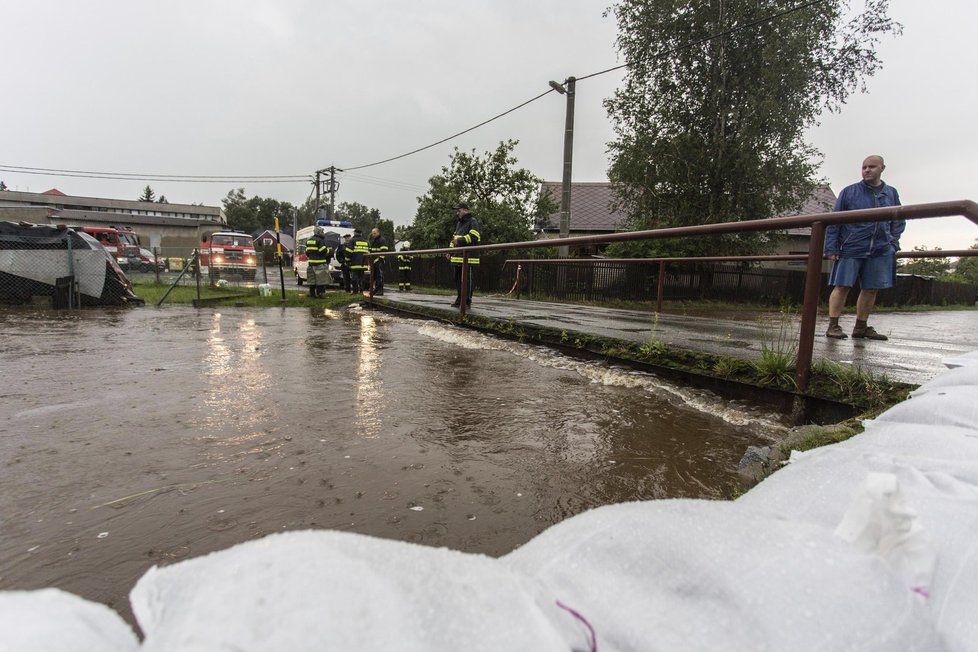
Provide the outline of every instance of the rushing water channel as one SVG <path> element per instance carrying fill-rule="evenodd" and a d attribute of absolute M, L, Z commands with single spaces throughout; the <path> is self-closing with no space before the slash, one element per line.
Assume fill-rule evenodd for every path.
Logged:
<path fill-rule="evenodd" d="M 784 428 L 781 418 L 756 405 L 727 403 L 706 392 L 681 388 L 653 377 L 447 326 L 359 310 L 170 308 L 121 311 L 0 312 L 0 590 L 55 586 L 110 605 L 130 619 L 126 593 L 148 567 L 202 554 L 274 532 L 310 528 L 330 528 L 493 555 L 510 551 L 552 524 L 591 507 L 625 501 L 672 497 L 720 497 L 736 485 L 735 466 L 747 445 L 764 443 Z"/>

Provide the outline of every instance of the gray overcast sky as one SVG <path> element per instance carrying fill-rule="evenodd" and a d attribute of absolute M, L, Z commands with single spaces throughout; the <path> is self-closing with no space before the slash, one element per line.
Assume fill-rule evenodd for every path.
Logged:
<path fill-rule="evenodd" d="M 0 104 L 0 165 L 97 171 L 179 175 L 306 175 L 326 166 L 353 167 L 392 157 L 448 137 L 548 90 L 547 80 L 586 75 L 621 64 L 614 48 L 616 22 L 602 13 L 611 0 L 416 0 L 412 3 L 374 0 L 246 0 L 90 1 L 0 0 L 3 35 L 0 44 L 4 89 Z M 858 180 L 860 162 L 867 153 L 884 154 L 888 167 L 883 177 L 900 191 L 904 204 L 964 198 L 978 200 L 978 123 L 972 115 L 978 102 L 978 51 L 970 45 L 978 11 L 975 0 L 891 0 L 891 14 L 904 25 L 904 36 L 882 42 L 883 70 L 869 81 L 869 94 L 853 96 L 840 115 L 825 115 L 809 139 L 825 156 L 822 173 L 835 191 Z M 518 139 L 519 165 L 550 181 L 561 179 L 565 98 L 553 92 L 522 109 L 455 140 L 399 161 L 343 174 L 337 201 L 356 201 L 378 209 L 397 224 L 409 224 L 429 178 L 448 162 L 453 147 L 482 153 L 508 138 Z M 606 180 L 606 144 L 614 136 L 601 103 L 622 80 L 620 70 L 578 83 L 573 180 Z M 246 192 L 301 204 L 313 187 L 303 183 L 173 183 L 154 181 L 149 184 L 171 202 L 217 205 L 232 187 L 244 186 Z M 39 192 L 55 186 L 67 194 L 135 199 L 147 182 L 32 175 L 0 171 L 9 188 Z M 917 245 L 967 249 L 978 237 L 978 227 L 961 218 L 912 222 L 902 242 L 905 251 Z"/>

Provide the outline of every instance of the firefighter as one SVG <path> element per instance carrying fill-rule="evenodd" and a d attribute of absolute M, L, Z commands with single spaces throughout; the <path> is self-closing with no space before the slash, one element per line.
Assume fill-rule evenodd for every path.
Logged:
<path fill-rule="evenodd" d="M 401 249 L 401 252 L 397 257 L 399 277 L 399 282 L 398 291 L 411 291 L 411 257 L 402 253 L 409 251 L 409 244 L 404 244 Z"/>
<path fill-rule="evenodd" d="M 363 291 L 365 282 L 364 275 L 367 268 L 366 263 L 365 256 L 369 251 L 369 244 L 366 238 L 364 238 L 360 229 L 355 229 L 354 234 L 349 246 L 349 252 L 348 257 L 353 291 L 359 293 Z"/>
<path fill-rule="evenodd" d="M 351 238 L 350 233 L 343 236 L 342 242 L 336 247 L 335 256 L 340 265 L 342 277 L 342 285 L 345 292 L 352 292 L 352 284 L 349 260 L 352 253 Z"/>
<path fill-rule="evenodd" d="M 309 286 L 310 297 L 314 298 L 323 296 L 330 279 L 328 267 L 329 261 L 332 254 L 332 249 L 325 238 L 325 230 L 320 226 L 315 226 L 313 237 L 306 241 L 306 254 L 308 259 L 307 276 L 307 282 Z"/>
<path fill-rule="evenodd" d="M 371 259 L 371 267 L 373 279 L 374 291 L 374 296 L 384 296 L 384 275 L 385 257 L 375 257 Z M 378 228 L 374 227 L 371 231 L 371 238 L 369 244 L 369 249 L 370 253 L 386 252 L 390 250 L 385 239 Z"/>
<path fill-rule="evenodd" d="M 469 211 L 469 206 L 465 203 L 459 203 L 454 206 L 456 213 L 456 228 L 451 242 L 449 246 L 455 248 L 479 245 L 481 240 L 480 226 L 474 215 Z M 461 303 L 461 284 L 463 261 L 463 256 L 460 251 L 458 254 L 451 254 L 450 261 L 454 268 L 457 295 L 452 307 L 459 307 Z M 474 285 L 472 272 L 475 266 L 479 265 L 480 260 L 477 252 L 468 256 L 468 268 L 466 306 L 470 306 L 472 300 Z"/>

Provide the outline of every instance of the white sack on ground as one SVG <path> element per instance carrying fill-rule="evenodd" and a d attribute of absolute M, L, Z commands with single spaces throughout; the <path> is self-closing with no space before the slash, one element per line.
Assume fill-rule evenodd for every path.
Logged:
<path fill-rule="evenodd" d="M 735 503 L 688 500 L 667 500 L 600 507 L 553 526 L 501 560 L 536 581 L 539 602 L 557 624 L 568 621 L 551 605 L 558 600 L 579 612 L 595 630 L 600 650 L 817 650 L 932 651 L 944 649 L 924 608 L 878 556 L 865 554 L 823 527 L 776 518 Z"/>
<path fill-rule="evenodd" d="M 978 364 L 958 367 L 945 372 L 924 384 L 919 387 L 910 393 L 911 397 L 918 396 L 936 389 L 952 386 L 971 386 L 978 396 Z"/>
<path fill-rule="evenodd" d="M 841 523 L 853 499 L 861 494 L 868 476 L 873 473 L 890 473 L 897 479 L 906 504 L 916 513 L 919 523 L 933 544 L 936 562 L 925 605 L 950 650 L 978 650 L 978 591 L 978 545 L 975 534 L 978 530 L 978 438 L 972 430 L 962 427 L 893 423 L 878 420 L 869 424 L 867 431 L 845 442 L 792 456 L 793 462 L 768 478 L 735 502 L 782 518 L 806 521 L 826 527 L 836 527 Z"/>
<path fill-rule="evenodd" d="M 34 591 L 0 592 L 0 652 L 134 652 L 139 650 L 139 642 L 130 627 L 115 611 L 104 605 L 86 600 L 62 590 L 51 588 Z"/>
<path fill-rule="evenodd" d="M 876 418 L 873 422 L 900 423 L 915 423 L 927 425 L 948 425 L 964 427 L 978 432 L 978 397 L 973 386 L 959 385 L 945 387 L 917 395 L 895 406 Z"/>
<path fill-rule="evenodd" d="M 953 368 L 965 366 L 978 366 L 978 351 L 973 351 L 961 355 L 943 359 L 942 363 L 949 368 Z"/>
<path fill-rule="evenodd" d="M 534 603 L 525 579 L 488 557 L 335 531 L 305 531 L 272 535 L 212 554 L 147 571 L 130 594 L 134 613 L 145 636 L 143 651 L 284 650 L 403 650 L 488 650 L 565 651 L 567 647 Z"/>

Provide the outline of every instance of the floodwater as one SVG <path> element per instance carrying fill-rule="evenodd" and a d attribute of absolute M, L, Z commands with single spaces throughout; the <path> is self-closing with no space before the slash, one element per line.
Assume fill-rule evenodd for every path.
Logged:
<path fill-rule="evenodd" d="M 131 621 L 127 593 L 149 566 L 185 559 L 286 529 L 331 528 L 497 556 L 512 550 L 549 526 L 586 509 L 610 503 L 666 497 L 720 497 L 736 487 L 736 464 L 748 445 L 768 443 L 783 430 L 785 421 L 760 406 L 724 402 L 706 392 L 681 388 L 645 374 L 570 358 L 546 349 L 501 340 L 435 322 L 413 320 L 359 309 L 201 309 L 169 307 L 68 313 L 0 311 L 0 590 L 31 589 L 54 586 L 111 606 Z"/>

